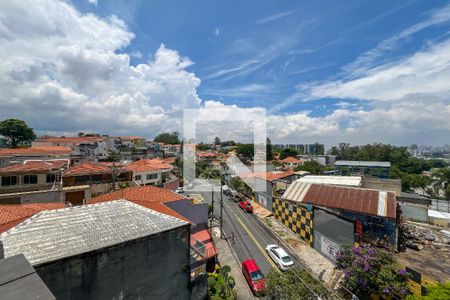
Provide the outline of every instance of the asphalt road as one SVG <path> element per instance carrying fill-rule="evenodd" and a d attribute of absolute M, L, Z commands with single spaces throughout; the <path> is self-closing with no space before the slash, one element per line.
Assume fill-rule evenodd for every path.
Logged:
<path fill-rule="evenodd" d="M 265 276 L 273 269 L 278 269 L 272 259 L 265 253 L 265 247 L 270 244 L 279 244 L 278 239 L 270 230 L 266 228 L 256 216 L 251 213 L 247 213 L 242 210 L 239 205 L 227 196 L 223 194 L 223 224 L 224 236 L 229 239 L 232 246 L 241 264 L 244 260 L 253 258 Z M 214 216 L 218 222 L 220 215 L 220 192 L 214 192 Z M 202 192 L 203 196 L 208 203 L 212 203 L 212 192 Z M 297 267 L 301 267 L 295 256 L 286 249 L 285 249 L 294 261 Z"/>

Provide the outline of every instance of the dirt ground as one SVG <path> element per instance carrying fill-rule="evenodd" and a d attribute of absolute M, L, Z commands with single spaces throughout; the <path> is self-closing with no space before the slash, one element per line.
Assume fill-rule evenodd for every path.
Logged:
<path fill-rule="evenodd" d="M 446 281 L 450 280 L 450 238 L 441 233 L 443 228 L 435 226 L 420 224 L 409 222 L 409 224 L 413 224 L 417 228 L 433 234 L 437 238 L 434 242 L 426 243 L 423 249 L 419 251 L 408 249 L 404 252 L 394 254 L 399 263 L 433 279 L 439 281 Z"/>

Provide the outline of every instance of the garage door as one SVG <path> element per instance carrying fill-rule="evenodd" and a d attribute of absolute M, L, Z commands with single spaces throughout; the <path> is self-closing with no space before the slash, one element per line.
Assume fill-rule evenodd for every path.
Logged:
<path fill-rule="evenodd" d="M 74 192 L 67 192 L 66 195 L 66 202 L 68 202 L 75 206 L 76 205 L 81 205 L 83 204 L 84 196 L 84 191 L 76 191 Z"/>

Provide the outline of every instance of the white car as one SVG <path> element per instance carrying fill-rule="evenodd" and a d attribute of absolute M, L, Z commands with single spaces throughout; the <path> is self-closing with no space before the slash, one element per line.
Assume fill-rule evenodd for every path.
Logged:
<path fill-rule="evenodd" d="M 179 188 L 175 189 L 175 192 L 179 194 L 183 194 L 184 192 L 184 191 L 183 187 L 177 187 Z"/>
<path fill-rule="evenodd" d="M 294 262 L 293 261 L 284 249 L 277 245 L 273 244 L 270 245 L 268 245 L 265 249 L 268 254 L 272 259 L 278 266 L 280 270 L 285 271 L 293 267 Z"/>

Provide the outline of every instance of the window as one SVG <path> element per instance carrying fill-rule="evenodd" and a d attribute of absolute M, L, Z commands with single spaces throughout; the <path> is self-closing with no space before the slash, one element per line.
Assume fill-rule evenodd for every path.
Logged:
<path fill-rule="evenodd" d="M 48 183 L 52 183 L 56 181 L 56 174 L 47 174 L 46 177 L 46 182 Z"/>
<path fill-rule="evenodd" d="M 37 175 L 24 175 L 23 178 L 23 184 L 37 184 Z"/>
<path fill-rule="evenodd" d="M 1 183 L 2 186 L 6 186 L 15 185 L 17 184 L 17 176 L 2 176 Z"/>
<path fill-rule="evenodd" d="M 157 173 L 155 174 L 147 174 L 146 177 L 147 180 L 157 179 L 158 178 L 158 174 Z"/>
<path fill-rule="evenodd" d="M 135 175 L 134 178 L 136 180 L 141 180 L 142 176 L 140 175 Z"/>
<path fill-rule="evenodd" d="M 85 183 L 89 182 L 90 178 L 89 179 L 89 175 L 85 175 L 81 176 L 75 176 L 75 183 Z"/>
<path fill-rule="evenodd" d="M 96 175 L 92 175 L 91 177 L 91 181 L 96 182 L 101 181 L 102 179 L 102 175 L 98 175 L 98 174 Z"/>

